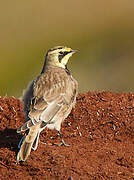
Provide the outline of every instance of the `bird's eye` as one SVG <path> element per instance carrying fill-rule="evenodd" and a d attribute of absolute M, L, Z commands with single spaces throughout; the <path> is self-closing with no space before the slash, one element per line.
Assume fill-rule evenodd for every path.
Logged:
<path fill-rule="evenodd" d="M 65 53 L 61 51 L 59 53 L 62 55 Z"/>

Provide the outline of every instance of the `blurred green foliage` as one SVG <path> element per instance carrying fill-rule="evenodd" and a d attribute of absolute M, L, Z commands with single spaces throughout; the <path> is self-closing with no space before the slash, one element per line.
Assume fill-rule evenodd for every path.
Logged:
<path fill-rule="evenodd" d="M 71 58 L 68 65 L 74 77 L 78 80 L 80 92 L 96 90 L 125 91 L 123 92 L 133 91 L 134 87 L 133 79 L 134 75 L 133 66 L 134 68 L 134 28 L 134 2 L 124 0 L 112 1 L 100 0 L 102 1 L 94 0 L 95 1 L 87 0 L 79 1 L 75 0 L 71 1 L 60 0 L 58 1 L 38 0 L 20 1 L 14 0 L 10 1 L 9 0 L 1 2 L 0 10 L 0 70 L 1 74 L 0 79 L 0 96 L 6 96 L 4 95 L 20 97 L 24 88 L 25 89 L 30 81 L 40 73 L 44 60 L 44 55 L 48 49 L 56 45 L 65 45 L 79 50 L 80 51 Z"/>

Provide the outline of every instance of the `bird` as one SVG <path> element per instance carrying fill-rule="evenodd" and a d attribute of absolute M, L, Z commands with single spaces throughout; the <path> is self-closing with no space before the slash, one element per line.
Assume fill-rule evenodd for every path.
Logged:
<path fill-rule="evenodd" d="M 17 129 L 17 133 L 24 132 L 24 135 L 20 141 L 18 145 L 18 151 L 16 161 L 18 162 L 27 160 L 32 150 L 36 150 L 38 145 L 39 140 L 39 136 L 42 130 L 46 128 L 53 130 L 53 129 L 57 130 L 58 134 L 61 139 L 61 145 L 69 145 L 64 142 L 61 132 L 60 131 L 62 122 L 67 118 L 71 111 L 75 106 L 76 102 L 76 98 L 78 93 L 78 82 L 72 76 L 67 66 L 68 60 L 73 54 L 77 52 L 77 50 L 74 50 L 65 46 L 56 46 L 48 50 L 45 57 L 45 61 L 41 73 L 31 82 L 30 82 L 22 97 L 22 101 L 24 105 L 25 123 L 21 127 Z"/>

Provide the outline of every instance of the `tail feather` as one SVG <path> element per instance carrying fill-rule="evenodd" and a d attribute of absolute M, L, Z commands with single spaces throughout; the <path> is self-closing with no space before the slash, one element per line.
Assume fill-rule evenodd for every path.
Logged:
<path fill-rule="evenodd" d="M 35 140 L 33 144 L 32 149 L 35 151 L 37 149 L 39 140 L 39 136 L 40 132 L 38 132 Z"/>
<path fill-rule="evenodd" d="M 28 157 L 29 156 L 31 151 L 32 143 L 28 143 L 24 140 L 22 145 L 17 155 L 17 162 L 21 161 L 25 161 Z"/>
<path fill-rule="evenodd" d="M 24 123 L 24 125 L 23 125 L 19 128 L 17 129 L 17 133 L 19 133 L 27 130 L 31 127 L 35 125 L 38 125 L 39 124 L 39 120 L 35 118 L 34 119 L 30 119 L 30 120 Z"/>
<path fill-rule="evenodd" d="M 38 136 L 39 126 L 37 126 L 29 129 L 29 133 L 26 135 L 24 135 L 23 139 L 21 139 L 19 144 L 20 146 L 19 153 L 18 151 L 17 158 L 17 162 L 22 161 L 28 160 L 27 159 L 30 154 L 33 144 L 36 139 L 38 139 Z M 37 144 L 38 146 L 38 143 Z"/>
<path fill-rule="evenodd" d="M 20 141 L 18 145 L 18 149 L 20 149 L 20 148 L 25 137 L 26 136 L 23 136 Z"/>

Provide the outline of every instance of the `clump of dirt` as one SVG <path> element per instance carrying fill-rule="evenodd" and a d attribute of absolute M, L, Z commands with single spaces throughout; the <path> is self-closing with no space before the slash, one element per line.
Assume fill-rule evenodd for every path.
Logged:
<path fill-rule="evenodd" d="M 82 179 L 94 180 L 95 179 L 134 179 L 134 93 L 113 93 L 106 91 L 108 92 L 89 92 L 85 94 L 80 94 L 78 95 L 76 107 L 74 108 L 69 116 L 62 125 L 61 132 L 66 143 L 71 145 L 67 147 L 63 146 L 55 146 L 54 142 L 60 142 L 60 139 L 56 138 L 58 132 L 46 129 L 41 133 L 39 146 L 36 151 L 32 151 L 28 161 L 17 165 L 16 161 L 17 145 L 22 135 L 16 133 L 16 129 L 24 123 L 23 104 L 18 99 L 11 97 L 0 98 L 0 179 L 65 179 L 69 180 Z"/>

